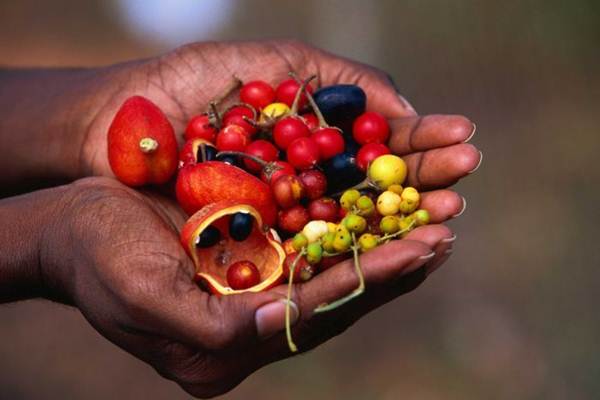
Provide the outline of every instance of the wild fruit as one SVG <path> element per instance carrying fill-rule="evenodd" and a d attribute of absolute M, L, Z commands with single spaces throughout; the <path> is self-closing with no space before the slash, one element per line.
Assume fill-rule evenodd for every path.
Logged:
<path fill-rule="evenodd" d="M 300 180 L 303 184 L 306 190 L 306 197 L 310 200 L 314 200 L 320 198 L 324 195 L 327 190 L 327 179 L 323 173 L 315 169 L 310 169 L 301 172 L 298 176 Z"/>
<path fill-rule="evenodd" d="M 386 119 L 382 114 L 374 111 L 368 111 L 359 116 L 354 122 L 352 132 L 353 132 L 353 136 L 357 143 L 364 145 L 371 143 L 386 143 L 389 137 L 390 132 L 390 128 Z"/>
<path fill-rule="evenodd" d="M 282 230 L 288 233 L 292 234 L 301 231 L 304 226 L 310 221 L 310 217 L 308 212 L 305 208 L 300 205 L 297 205 L 290 208 L 282 210 L 278 213 L 278 227 Z"/>
<path fill-rule="evenodd" d="M 357 153 L 356 158 L 357 166 L 363 171 L 367 171 L 369 164 L 381 155 L 390 154 L 390 150 L 385 144 L 381 143 L 368 143 L 360 148 Z"/>
<path fill-rule="evenodd" d="M 271 189 L 276 202 L 281 208 L 286 209 L 298 204 L 305 193 L 305 189 L 304 186 L 298 177 L 293 175 L 283 175 L 275 181 L 271 183 Z"/>
<path fill-rule="evenodd" d="M 241 290 L 248 289 L 260 283 L 260 273 L 257 267 L 251 261 L 245 260 L 241 260 L 230 265 L 227 270 L 227 282 L 230 287 L 235 290 Z"/>
<path fill-rule="evenodd" d="M 320 158 L 319 147 L 311 138 L 305 137 L 297 138 L 288 146 L 287 153 L 288 162 L 297 169 L 304 170 L 312 168 L 319 162 Z"/>
<path fill-rule="evenodd" d="M 276 98 L 278 102 L 284 103 L 291 107 L 298 92 L 301 88 L 301 83 L 297 82 L 294 78 L 290 78 L 281 82 L 277 87 L 276 92 Z M 307 103 L 307 99 L 305 94 L 301 93 L 298 106 L 298 109 L 302 109 Z M 314 91 L 311 86 L 307 84 L 306 89 L 310 94 Z"/>
<path fill-rule="evenodd" d="M 270 104 L 275 100 L 275 91 L 267 82 L 260 80 L 255 80 L 244 84 L 240 90 L 240 98 L 242 102 L 247 103 L 260 110 Z"/>
<path fill-rule="evenodd" d="M 245 129 L 237 125 L 228 125 L 219 131 L 216 138 L 216 146 L 219 151 L 234 151 L 243 152 L 250 141 L 247 133 Z"/>
<path fill-rule="evenodd" d="M 337 221 L 339 210 L 337 202 L 331 198 L 323 198 L 317 199 L 310 202 L 308 206 L 308 210 L 311 220 L 322 220 L 330 222 L 334 222 Z"/>
<path fill-rule="evenodd" d="M 247 145 L 244 151 L 245 153 L 259 158 L 266 162 L 272 162 L 278 160 L 279 153 L 276 147 L 270 142 L 266 140 L 260 139 L 254 141 Z M 262 165 L 248 158 L 244 158 L 244 163 L 247 169 L 248 170 L 254 173 L 258 173 L 262 171 L 264 164 Z"/>

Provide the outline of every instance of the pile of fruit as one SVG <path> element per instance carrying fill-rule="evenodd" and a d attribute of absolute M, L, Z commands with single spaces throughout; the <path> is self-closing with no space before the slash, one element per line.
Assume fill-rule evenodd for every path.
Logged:
<path fill-rule="evenodd" d="M 399 157 L 392 154 L 386 144 L 390 135 L 390 128 L 385 117 L 374 111 L 366 111 L 366 94 L 357 85 L 333 85 L 314 90 L 311 84 L 315 76 L 302 81 L 292 73 L 275 88 L 258 79 L 244 84 L 235 77 L 228 91 L 210 103 L 206 111 L 191 118 L 183 135 L 186 143 L 179 150 L 173 128 L 162 111 L 148 99 L 138 96 L 127 99 L 116 114 L 108 133 L 108 152 L 110 165 L 117 178 L 129 186 L 166 185 L 176 176 L 175 195 L 183 210 L 191 216 L 182 229 L 180 241 L 196 266 L 198 284 L 215 294 L 225 295 L 251 291 L 262 291 L 287 281 L 289 298 L 293 282 L 305 282 L 318 273 L 347 258 L 353 258 L 359 285 L 353 292 L 338 300 L 318 307 L 315 312 L 330 311 L 364 292 L 364 281 L 358 255 L 392 240 L 401 238 L 414 228 L 429 223 L 429 212 L 419 208 L 420 196 L 415 188 L 403 186 L 407 173 L 406 163 Z M 286 314 L 288 342 L 292 351 L 296 350 L 289 330 L 289 306 Z M 240 100 L 226 107 L 222 104 L 236 95 Z"/>

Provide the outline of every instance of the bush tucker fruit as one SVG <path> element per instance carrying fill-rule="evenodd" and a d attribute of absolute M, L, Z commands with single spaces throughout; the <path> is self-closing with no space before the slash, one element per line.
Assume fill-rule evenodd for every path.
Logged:
<path fill-rule="evenodd" d="M 242 290 L 250 288 L 260 283 L 260 273 L 257 267 L 251 261 L 245 260 L 238 261 L 230 265 L 227 270 L 227 282 L 230 287 L 235 290 Z"/>

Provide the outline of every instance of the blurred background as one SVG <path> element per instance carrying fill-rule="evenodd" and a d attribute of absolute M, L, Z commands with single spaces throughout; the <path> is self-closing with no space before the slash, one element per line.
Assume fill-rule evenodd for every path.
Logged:
<path fill-rule="evenodd" d="M 594 0 L 494 1 L 325 1 L 143 0 L 99 1 L 56 0 L 50 1 L 0 1 L 0 64 L 20 66 L 91 66 L 156 55 L 188 41 L 293 37 L 382 68 L 394 76 L 401 90 L 420 113 L 463 113 L 477 123 L 478 131 L 472 142 L 481 148 L 485 159 L 479 171 L 456 187 L 469 201 L 464 217 L 450 223 L 458 236 L 453 257 L 417 291 L 399 299 L 364 318 L 342 336 L 305 355 L 271 365 L 258 372 L 225 397 L 233 399 L 563 399 L 593 399 L 600 390 L 600 318 L 595 308 L 600 280 L 600 247 L 597 243 L 600 196 L 598 167 L 600 92 L 600 2 Z M 76 310 L 42 301 L 0 306 L 0 399 L 103 398 L 188 399 L 183 391 L 98 335 Z"/>

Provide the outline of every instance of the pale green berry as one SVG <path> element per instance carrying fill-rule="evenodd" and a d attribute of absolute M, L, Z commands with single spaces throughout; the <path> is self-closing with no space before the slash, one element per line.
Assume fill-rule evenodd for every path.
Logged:
<path fill-rule="evenodd" d="M 364 252 L 372 249 L 376 247 L 379 243 L 379 236 L 368 233 L 365 233 L 360 236 L 358 243 L 360 250 Z"/>
<path fill-rule="evenodd" d="M 375 211 L 375 207 L 373 202 L 371 198 L 369 196 L 363 195 L 357 199 L 356 203 L 356 207 L 358 208 L 360 215 L 365 216 L 369 216 L 373 215 Z"/>
<path fill-rule="evenodd" d="M 306 251 L 307 251 L 306 257 L 307 261 L 311 264 L 316 264 L 320 262 L 322 258 L 323 252 L 323 248 L 322 248 L 320 243 L 316 242 L 315 242 L 308 244 Z"/>
<path fill-rule="evenodd" d="M 411 215 L 414 219 L 416 221 L 416 225 L 419 226 L 427 225 L 430 221 L 430 216 L 428 211 L 424 209 L 420 209 L 418 210 L 417 210 L 412 214 Z"/>
<path fill-rule="evenodd" d="M 358 190 L 354 189 L 349 189 L 344 192 L 340 198 L 340 204 L 343 209 L 347 210 L 351 210 L 360 196 L 360 192 Z"/>
<path fill-rule="evenodd" d="M 308 244 L 308 240 L 306 236 L 301 232 L 298 232 L 294 237 L 292 241 L 292 246 L 294 250 L 299 251 L 303 248 Z"/>
<path fill-rule="evenodd" d="M 400 229 L 399 226 L 399 222 L 397 217 L 395 216 L 389 215 L 391 216 L 386 216 L 381 219 L 380 223 L 380 227 L 381 231 L 387 234 L 391 234 L 395 233 Z"/>
<path fill-rule="evenodd" d="M 362 233 L 366 229 L 367 223 L 365 219 L 361 216 L 353 214 L 350 214 L 344 218 L 344 224 L 348 231 L 358 234 Z"/>

